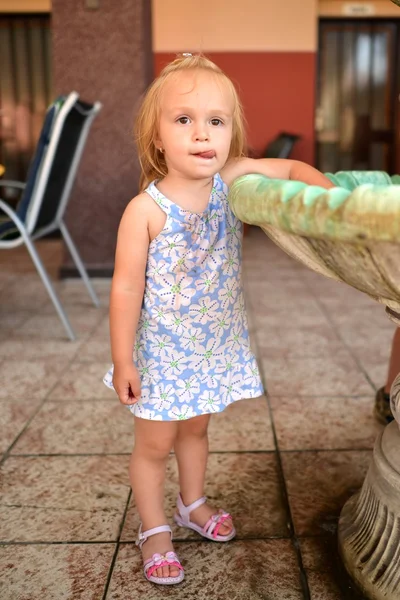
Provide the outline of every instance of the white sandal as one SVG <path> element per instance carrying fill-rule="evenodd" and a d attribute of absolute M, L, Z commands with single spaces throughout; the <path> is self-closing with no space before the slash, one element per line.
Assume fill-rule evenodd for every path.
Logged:
<path fill-rule="evenodd" d="M 204 527 L 199 526 L 191 521 L 189 516 L 192 511 L 208 501 L 206 495 L 187 506 L 184 505 L 180 494 L 178 494 L 177 503 L 178 512 L 174 516 L 174 520 L 179 526 L 194 530 L 204 537 L 213 541 L 222 542 L 226 542 L 232 539 L 236 535 L 236 531 L 233 525 L 230 533 L 226 535 L 219 535 L 218 532 L 222 524 L 227 520 L 232 518 L 230 514 L 220 509 L 219 512 L 211 516 Z"/>
<path fill-rule="evenodd" d="M 171 585 L 180 583 L 184 578 L 184 570 L 175 552 L 170 551 L 164 554 L 156 553 L 150 558 L 146 560 L 143 565 L 144 569 L 144 574 L 147 580 L 154 583 L 162 585 Z M 141 549 L 146 540 L 153 535 L 163 532 L 169 532 L 172 540 L 172 533 L 171 529 L 168 525 L 164 525 L 150 529 L 146 531 L 142 532 L 142 524 L 140 524 L 136 545 Z M 176 566 L 180 571 L 179 575 L 174 577 L 158 577 L 152 575 L 155 570 L 165 566 Z"/>

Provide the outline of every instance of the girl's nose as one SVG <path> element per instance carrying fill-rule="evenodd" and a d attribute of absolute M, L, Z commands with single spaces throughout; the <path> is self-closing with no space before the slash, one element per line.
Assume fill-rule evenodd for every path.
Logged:
<path fill-rule="evenodd" d="M 205 126 L 198 126 L 195 131 L 194 133 L 194 137 L 196 141 L 208 141 L 209 137 L 209 134 Z"/>

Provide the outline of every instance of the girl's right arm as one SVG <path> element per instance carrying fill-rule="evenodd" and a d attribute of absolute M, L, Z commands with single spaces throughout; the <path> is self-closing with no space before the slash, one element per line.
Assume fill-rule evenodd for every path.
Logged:
<path fill-rule="evenodd" d="M 133 349 L 135 341 L 135 336 L 141 309 L 145 286 L 145 275 L 149 243 L 148 220 L 147 209 L 148 203 L 147 194 L 140 194 L 129 203 L 122 217 L 118 232 L 114 273 L 112 281 L 110 300 L 110 331 L 112 356 L 114 367 L 113 384 L 121 402 L 125 404 L 133 404 L 139 400 L 141 391 L 139 374 L 133 361 Z"/>

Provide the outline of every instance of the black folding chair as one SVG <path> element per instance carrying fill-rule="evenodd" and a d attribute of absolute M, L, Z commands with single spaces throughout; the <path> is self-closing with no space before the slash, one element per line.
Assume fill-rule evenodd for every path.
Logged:
<path fill-rule="evenodd" d="M 295 134 L 291 134 L 284 132 L 282 132 L 268 144 L 263 154 L 263 158 L 288 158 L 290 155 L 295 144 L 300 138 L 300 136 Z"/>
<path fill-rule="evenodd" d="M 25 243 L 35 265 L 70 339 L 75 340 L 75 334 L 37 251 L 33 241 L 59 229 L 95 306 L 100 304 L 81 259 L 64 222 L 64 215 L 86 140 L 93 120 L 102 107 L 99 101 L 92 105 L 79 100 L 79 95 L 72 91 L 68 96 L 57 99 L 48 109 L 36 150 L 30 165 L 26 183 L 0 179 L 0 187 L 13 187 L 22 190 L 21 198 L 15 210 L 0 198 L 0 210 L 6 215 L 0 218 L 0 249 L 11 249 Z"/>

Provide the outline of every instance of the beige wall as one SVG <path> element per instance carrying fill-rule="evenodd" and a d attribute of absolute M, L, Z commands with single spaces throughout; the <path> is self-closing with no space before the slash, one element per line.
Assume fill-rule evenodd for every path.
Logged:
<path fill-rule="evenodd" d="M 389 0 L 376 0 L 372 2 L 359 0 L 355 2 L 351 1 L 333 0 L 319 0 L 318 7 L 319 16 L 328 17 L 334 17 L 349 18 L 349 11 L 350 5 L 358 7 L 360 11 L 358 16 L 361 18 L 370 17 L 379 17 L 400 18 L 400 8 Z M 357 15 L 353 13 L 352 17 L 356 17 Z"/>
<path fill-rule="evenodd" d="M 153 48 L 155 52 L 181 52 L 183 48 L 189 51 L 220 52 L 234 51 L 238 52 L 299 51 L 316 51 L 317 0 L 156 0 L 152 0 L 153 14 Z"/>
<path fill-rule="evenodd" d="M 51 12 L 51 0 L 0 0 L 0 12 L 9 13 L 23 12 L 24 13 L 47 12 Z"/>

